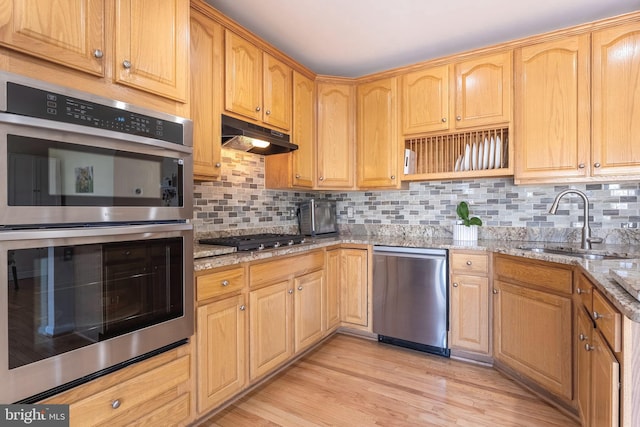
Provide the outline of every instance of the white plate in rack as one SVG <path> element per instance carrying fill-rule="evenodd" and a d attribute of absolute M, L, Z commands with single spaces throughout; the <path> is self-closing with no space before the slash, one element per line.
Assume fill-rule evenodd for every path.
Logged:
<path fill-rule="evenodd" d="M 460 169 L 462 162 L 462 155 L 460 155 L 456 160 L 454 166 L 454 172 L 456 172 L 460 171 Z"/>
<path fill-rule="evenodd" d="M 488 169 L 492 169 L 494 168 L 495 156 L 495 141 L 493 137 L 491 137 L 490 142 L 489 160 Z"/>
<path fill-rule="evenodd" d="M 489 151 L 490 151 L 488 139 L 485 136 L 484 143 L 483 163 L 483 169 L 488 169 L 489 167 Z"/>
<path fill-rule="evenodd" d="M 469 171 L 470 169 L 470 164 L 471 152 L 470 154 L 471 149 L 469 145 L 470 144 L 466 144 L 464 157 L 463 158 L 463 164 L 464 162 L 463 170 L 465 171 Z"/>
<path fill-rule="evenodd" d="M 497 135 L 495 141 L 496 139 L 495 160 L 495 167 L 498 168 L 502 168 L 502 148 L 501 139 L 499 135 Z"/>
<path fill-rule="evenodd" d="M 480 170 L 484 169 L 484 144 L 481 140 L 478 144 L 478 160 L 477 158 L 478 165 L 478 169 Z"/>
<path fill-rule="evenodd" d="M 472 166 L 472 170 L 478 170 L 478 148 L 476 143 L 474 142 L 472 146 L 472 162 L 471 160 Z"/>

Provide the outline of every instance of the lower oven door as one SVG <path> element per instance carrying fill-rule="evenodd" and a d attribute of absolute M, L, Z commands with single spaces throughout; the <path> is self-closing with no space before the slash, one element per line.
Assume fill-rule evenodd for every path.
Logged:
<path fill-rule="evenodd" d="M 0 232 L 0 271 L 5 279 L 0 295 L 0 384 L 0 403 L 17 402 L 113 367 L 188 338 L 193 334 L 193 234 L 191 225 L 182 223 L 147 225 L 10 231 Z"/>

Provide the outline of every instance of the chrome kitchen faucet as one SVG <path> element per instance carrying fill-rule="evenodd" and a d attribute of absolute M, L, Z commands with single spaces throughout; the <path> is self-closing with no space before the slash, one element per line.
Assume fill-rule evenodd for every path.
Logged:
<path fill-rule="evenodd" d="M 556 214 L 560 200 L 564 195 L 571 193 L 578 195 L 582 198 L 584 207 L 583 211 L 584 219 L 582 230 L 581 248 L 584 250 L 591 250 L 591 243 L 602 243 L 604 239 L 597 237 L 591 237 L 591 229 L 589 223 L 589 201 L 585 193 L 581 191 L 573 189 L 569 189 L 561 192 L 557 195 L 549 211 L 550 214 Z"/>

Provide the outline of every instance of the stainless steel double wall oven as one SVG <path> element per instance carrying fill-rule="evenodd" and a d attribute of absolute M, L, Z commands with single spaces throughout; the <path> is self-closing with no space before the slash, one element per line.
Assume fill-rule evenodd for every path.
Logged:
<path fill-rule="evenodd" d="M 0 403 L 31 402 L 185 342 L 193 334 L 193 231 L 189 221 L 192 215 L 192 124 L 189 120 L 2 72 L 0 76 L 0 272 L 3 282 L 0 297 Z"/>

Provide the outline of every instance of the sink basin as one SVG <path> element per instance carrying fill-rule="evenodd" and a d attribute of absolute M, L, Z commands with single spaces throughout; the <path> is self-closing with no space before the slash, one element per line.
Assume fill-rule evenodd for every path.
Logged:
<path fill-rule="evenodd" d="M 630 258 L 626 255 L 622 254 L 602 252 L 603 251 L 577 249 L 569 247 L 531 247 L 523 246 L 518 249 L 526 250 L 537 253 L 544 253 L 568 256 L 590 260 L 605 260 L 626 259 Z"/>

